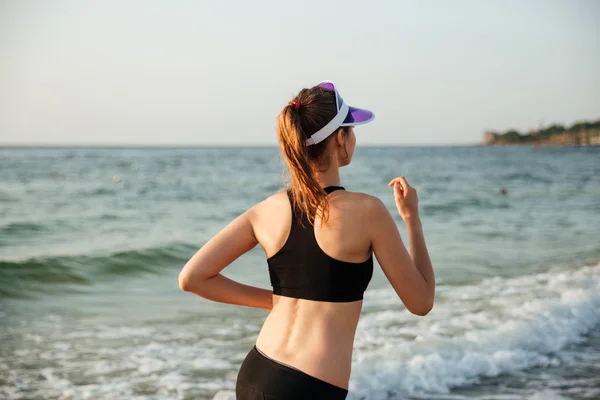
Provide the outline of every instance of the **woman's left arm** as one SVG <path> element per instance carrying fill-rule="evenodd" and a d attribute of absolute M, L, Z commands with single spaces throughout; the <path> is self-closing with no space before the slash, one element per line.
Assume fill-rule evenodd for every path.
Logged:
<path fill-rule="evenodd" d="M 190 292 L 210 300 L 225 303 L 265 309 L 270 311 L 272 307 L 272 291 L 242 284 L 225 277 L 220 272 L 240 256 L 255 247 L 258 243 L 253 230 L 252 221 L 255 209 L 251 209 L 238 217 L 204 245 L 185 265 L 179 275 L 179 285 L 182 290 Z"/>

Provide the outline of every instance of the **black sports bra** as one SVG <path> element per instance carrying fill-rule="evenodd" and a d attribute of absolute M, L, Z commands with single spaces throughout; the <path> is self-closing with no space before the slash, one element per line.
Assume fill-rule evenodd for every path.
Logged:
<path fill-rule="evenodd" d="M 296 216 L 292 209 L 292 219 L 290 232 L 287 240 L 283 247 L 274 255 L 267 260 L 271 282 L 274 294 L 294 298 L 331 302 L 351 302 L 363 299 L 363 294 L 372 278 L 373 268 L 373 259 L 372 255 L 365 261 L 361 263 L 344 262 L 328 256 L 318 245 L 314 232 L 314 227 L 310 225 L 305 214 L 301 216 L 304 227 L 298 223 Z M 342 187 L 331 186 L 323 189 L 328 193 L 338 190 L 346 190 Z M 288 195 L 292 204 L 291 194 L 288 190 Z"/>

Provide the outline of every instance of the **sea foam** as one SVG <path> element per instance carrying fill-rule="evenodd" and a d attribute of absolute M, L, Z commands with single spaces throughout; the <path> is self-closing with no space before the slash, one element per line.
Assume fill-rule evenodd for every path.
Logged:
<path fill-rule="evenodd" d="M 475 285 L 441 288 L 434 310 L 427 317 L 418 319 L 404 311 L 389 311 L 390 304 L 400 302 L 391 290 L 383 289 L 369 293 L 365 301 L 376 303 L 371 307 L 383 309 L 366 314 L 359 324 L 356 341 L 354 367 L 350 387 L 349 399 L 399 399 L 411 396 L 432 398 L 434 394 L 443 394 L 458 386 L 475 384 L 483 378 L 515 373 L 534 367 L 558 366 L 569 362 L 567 357 L 561 357 L 561 350 L 568 346 L 585 340 L 585 336 L 600 323 L 600 264 L 567 271 L 555 271 L 509 279 L 496 278 L 485 280 Z"/>

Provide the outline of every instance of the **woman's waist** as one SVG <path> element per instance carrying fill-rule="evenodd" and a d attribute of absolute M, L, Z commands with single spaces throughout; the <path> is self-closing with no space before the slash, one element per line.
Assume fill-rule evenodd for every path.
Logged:
<path fill-rule="evenodd" d="M 268 329 L 273 328 L 275 332 L 286 331 L 285 337 L 297 340 L 310 336 L 314 339 L 319 339 L 327 340 L 330 336 L 332 340 L 337 340 L 341 337 L 347 337 L 353 340 L 362 306 L 362 300 L 350 302 L 326 302 L 302 299 L 273 295 L 273 306 L 263 327 Z"/>
<path fill-rule="evenodd" d="M 323 303 L 299 299 L 293 299 L 274 296 L 274 307 L 265 322 L 257 339 L 257 347 L 269 357 L 334 385 L 347 388 L 350 373 L 354 338 L 362 302 L 346 303 Z"/>
<path fill-rule="evenodd" d="M 257 341 L 267 340 L 266 345 L 273 350 L 277 350 L 279 354 L 292 356 L 299 352 L 306 354 L 310 353 L 312 357 L 325 358 L 335 354 L 347 354 L 350 359 L 357 324 L 351 316 L 341 323 L 338 321 L 340 316 L 336 316 L 335 320 L 325 319 L 318 315 L 313 316 L 307 315 L 305 319 L 301 316 L 294 320 L 279 316 L 277 312 L 272 312 L 265 321 L 260 332 Z"/>

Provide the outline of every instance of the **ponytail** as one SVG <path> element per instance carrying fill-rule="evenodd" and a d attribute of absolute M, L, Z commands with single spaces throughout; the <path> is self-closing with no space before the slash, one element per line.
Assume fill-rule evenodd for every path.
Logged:
<path fill-rule="evenodd" d="M 324 153 L 335 134 L 316 144 L 307 147 L 306 139 L 316 132 L 332 120 L 337 113 L 335 93 L 317 86 L 309 89 L 304 89 L 282 110 L 277 119 L 277 131 L 280 148 L 283 158 L 287 165 L 290 178 L 290 188 L 293 213 L 298 217 L 305 215 L 308 219 L 309 223 L 314 226 L 316 217 L 320 216 L 322 222 L 326 222 L 328 217 L 329 205 L 326 192 L 322 189 L 317 179 L 318 168 L 326 168 L 329 163 L 329 155 Z M 347 128 L 342 128 L 347 135 Z M 297 218 L 302 225 L 302 218 Z"/>
<path fill-rule="evenodd" d="M 296 214 L 303 214 L 307 216 L 310 224 L 314 226 L 316 215 L 320 212 L 323 221 L 327 220 L 328 208 L 327 195 L 316 179 L 315 167 L 311 161 L 308 148 L 305 143 L 306 137 L 302 129 L 299 113 L 294 104 L 289 104 L 280 114 L 277 121 L 278 138 L 282 155 L 287 165 L 290 176 L 290 187 L 292 203 L 292 208 Z M 320 147 L 325 148 L 324 143 L 319 143 Z M 298 218 L 301 224 L 303 219 Z"/>

